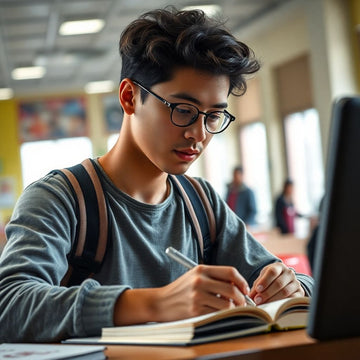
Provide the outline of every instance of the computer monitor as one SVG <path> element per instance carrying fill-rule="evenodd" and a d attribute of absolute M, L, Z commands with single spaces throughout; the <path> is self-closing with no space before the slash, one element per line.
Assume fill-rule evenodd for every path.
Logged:
<path fill-rule="evenodd" d="M 307 332 L 311 337 L 321 340 L 326 340 L 360 336 L 360 97 L 346 97 L 335 100 L 332 111 L 332 122 L 330 131 L 328 157 L 326 173 L 326 189 L 321 211 L 319 229 L 315 250 L 313 275 L 315 280 L 315 287 L 310 309 Z"/>

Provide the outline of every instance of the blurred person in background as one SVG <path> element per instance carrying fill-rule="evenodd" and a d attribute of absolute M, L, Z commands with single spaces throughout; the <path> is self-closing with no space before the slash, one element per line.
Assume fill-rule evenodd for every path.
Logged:
<path fill-rule="evenodd" d="M 295 217 L 303 217 L 303 215 L 297 212 L 294 205 L 293 199 L 294 187 L 294 183 L 292 179 L 289 178 L 284 181 L 282 193 L 277 197 L 275 204 L 275 224 L 282 234 L 294 234 L 295 230 Z"/>
<path fill-rule="evenodd" d="M 228 186 L 226 198 L 226 201 L 229 206 L 244 222 L 248 226 L 252 226 L 256 224 L 255 218 L 257 211 L 255 197 L 253 190 L 247 186 L 244 182 L 244 171 L 242 166 L 238 166 L 233 169 L 233 177 L 232 181 Z"/>

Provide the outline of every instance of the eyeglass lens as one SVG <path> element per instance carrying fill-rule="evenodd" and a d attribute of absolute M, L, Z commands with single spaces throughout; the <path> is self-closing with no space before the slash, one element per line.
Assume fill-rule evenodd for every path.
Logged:
<path fill-rule="evenodd" d="M 200 113 L 198 109 L 194 106 L 190 104 L 177 104 L 172 110 L 171 118 L 173 123 L 178 126 L 184 127 L 188 126 L 196 121 Z M 206 114 L 205 122 L 205 126 L 208 131 L 212 133 L 215 133 L 220 131 L 226 126 L 229 119 L 226 113 L 220 111 L 217 111 Z"/>

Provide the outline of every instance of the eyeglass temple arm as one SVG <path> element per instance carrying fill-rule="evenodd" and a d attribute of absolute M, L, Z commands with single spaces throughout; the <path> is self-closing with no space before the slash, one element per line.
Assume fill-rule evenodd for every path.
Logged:
<path fill-rule="evenodd" d="M 134 84 L 135 84 L 148 93 L 149 93 L 154 96 L 168 107 L 171 107 L 171 103 L 170 103 L 166 100 L 145 87 L 136 81 L 134 80 L 132 80 Z"/>

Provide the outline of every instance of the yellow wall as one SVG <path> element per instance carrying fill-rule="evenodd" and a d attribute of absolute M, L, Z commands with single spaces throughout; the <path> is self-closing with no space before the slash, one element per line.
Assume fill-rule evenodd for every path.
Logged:
<path fill-rule="evenodd" d="M 17 105 L 15 100 L 8 100 L 6 101 L 0 101 L 0 177 L 13 177 L 15 182 L 16 195 L 18 196 L 22 192 L 21 169 L 20 156 L 17 127 Z M 12 209 L 0 209 L 0 218 L 6 219 L 11 213 Z"/>

